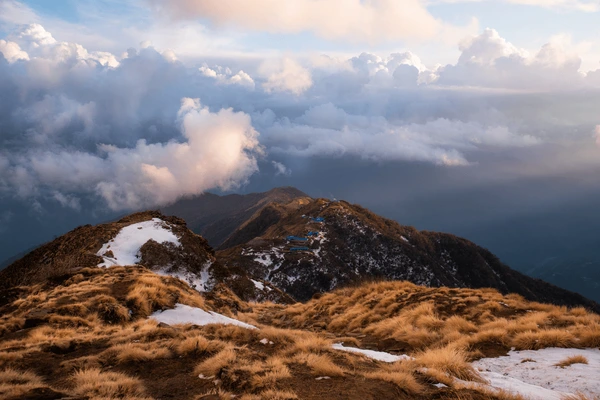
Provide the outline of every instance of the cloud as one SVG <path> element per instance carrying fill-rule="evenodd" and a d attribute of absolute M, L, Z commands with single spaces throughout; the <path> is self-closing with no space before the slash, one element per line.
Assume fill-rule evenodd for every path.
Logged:
<path fill-rule="evenodd" d="M 561 10 L 576 10 L 586 12 L 598 12 L 600 9 L 600 3 L 596 0 L 508 0 L 509 3 L 528 5 Z"/>
<path fill-rule="evenodd" d="M 438 119 L 422 124 L 392 123 L 381 116 L 371 117 L 350 114 L 330 103 L 311 108 L 293 122 L 286 118 L 275 122 L 269 128 L 265 128 L 265 141 L 271 152 L 305 156 L 340 156 L 351 155 L 374 161 L 421 161 L 450 166 L 470 165 L 464 153 L 488 147 L 524 147 L 539 144 L 541 140 L 529 135 L 519 135 L 502 126 L 485 126 L 480 124 Z"/>
<path fill-rule="evenodd" d="M 208 77 L 213 78 L 219 83 L 224 84 L 235 84 L 243 86 L 254 89 L 255 83 L 253 79 L 248 74 L 241 70 L 234 74 L 229 68 L 225 67 L 217 66 L 212 69 L 205 63 L 199 70 L 203 75 Z"/>
<path fill-rule="evenodd" d="M 504 0 L 506 3 L 531 6 L 546 8 L 561 11 L 578 11 L 591 13 L 600 11 L 600 3 L 596 0 Z M 450 3 L 455 4 L 460 3 L 481 2 L 490 1 L 488 0 L 437 0 L 432 3 Z"/>
<path fill-rule="evenodd" d="M 306 159 L 349 158 L 380 164 L 402 161 L 469 167 L 489 158 L 506 158 L 518 148 L 524 154 L 534 154 L 533 148 L 573 148 L 590 140 L 589 134 L 597 124 L 597 110 L 600 105 L 600 72 L 580 73 L 568 38 L 556 37 L 532 55 L 506 41 L 496 31 L 488 30 L 463 42 L 457 63 L 444 66 L 426 66 L 414 52 L 406 51 L 385 56 L 365 53 L 352 57 L 272 58 L 263 60 L 255 70 L 227 64 L 187 64 L 173 51 L 159 51 L 148 42 L 139 48 L 129 48 L 120 55 L 91 51 L 76 43 L 58 41 L 42 26 L 30 25 L 14 32 L 1 45 L 0 69 L 0 197 L 11 197 L 44 207 L 45 201 L 76 209 L 90 201 L 107 205 L 114 210 L 155 206 L 215 188 L 228 189 L 243 184 L 256 172 L 259 159 L 282 160 L 289 156 Z M 279 161 L 271 161 L 270 174 L 289 174 L 289 168 Z"/>
<path fill-rule="evenodd" d="M 292 59 L 288 58 L 284 58 L 273 63 L 273 62 L 264 63 L 260 69 L 262 74 L 267 76 L 267 80 L 262 85 L 264 89 L 268 92 L 287 91 L 297 95 L 302 93 L 312 86 L 313 82 L 310 72 Z"/>
<path fill-rule="evenodd" d="M 24 51 L 22 51 L 18 44 L 13 42 L 8 42 L 4 40 L 0 40 L 0 53 L 2 53 L 8 62 L 11 63 L 15 62 L 19 60 L 29 60 L 29 55 Z"/>
<path fill-rule="evenodd" d="M 536 53 L 532 55 L 508 42 L 492 29 L 486 29 L 482 34 L 465 40 L 460 47 L 461 55 L 456 65 L 449 65 L 440 69 L 437 83 L 446 85 L 477 86 L 492 88 L 545 91 L 549 90 L 583 88 L 586 84 L 584 80 L 585 75 L 580 72 L 581 60 L 577 55 L 568 51 L 569 41 L 562 37 L 556 37 L 545 45 Z"/>
<path fill-rule="evenodd" d="M 272 164 L 276 171 L 276 175 L 280 175 L 289 176 L 291 175 L 291 170 L 284 165 L 283 163 L 275 161 L 272 161 Z"/>
<path fill-rule="evenodd" d="M 292 0 L 288 1 L 266 0 L 257 0 L 250 2 L 241 2 L 233 0 L 177 0 L 166 2 L 148 0 L 161 13 L 166 12 L 176 18 L 185 19 L 202 18 L 217 26 L 226 26 L 264 32 L 291 34 L 306 32 L 311 32 L 325 39 L 346 39 L 358 42 L 369 42 L 390 41 L 411 38 L 423 39 L 434 37 L 442 31 L 446 25 L 428 12 L 425 2 L 418 0 L 373 0 L 369 1 L 353 0 Z"/>
<path fill-rule="evenodd" d="M 600 147 L 600 125 L 596 125 L 594 132 L 594 137 L 597 145 Z"/>

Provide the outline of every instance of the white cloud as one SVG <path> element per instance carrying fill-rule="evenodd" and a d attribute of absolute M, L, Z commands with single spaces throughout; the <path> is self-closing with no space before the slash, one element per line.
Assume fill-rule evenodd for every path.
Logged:
<path fill-rule="evenodd" d="M 212 188 L 230 189 L 242 183 L 257 170 L 256 155 L 262 152 L 257 139 L 258 133 L 251 127 L 249 115 L 234 112 L 230 109 L 223 109 L 213 114 L 196 99 L 184 98 L 179 113 L 181 128 L 185 141 L 149 144 L 142 139 L 132 148 L 121 148 L 114 146 L 100 146 L 105 155 L 62 149 L 58 151 L 36 151 L 28 153 L 14 160 L 20 164 L 8 169 L 7 177 L 15 186 L 28 182 L 65 191 L 95 191 L 105 200 L 111 209 L 132 209 L 169 203 L 184 195 L 196 194 Z M 67 207 L 78 208 L 79 204 L 76 198 L 55 190 L 50 197 Z M 35 193 L 24 192 L 24 197 Z"/>
<path fill-rule="evenodd" d="M 287 91 L 297 95 L 309 89 L 313 84 L 310 72 L 295 61 L 289 58 L 284 58 L 273 62 L 266 62 L 261 66 L 260 70 L 262 74 L 267 76 L 267 80 L 262 85 L 264 89 L 268 92 Z"/>
<path fill-rule="evenodd" d="M 570 51 L 568 47 L 569 41 L 560 36 L 554 37 L 535 54 L 530 54 L 508 42 L 492 29 L 486 29 L 482 34 L 471 38 L 463 42 L 461 46 L 461 55 L 456 65 L 449 65 L 439 70 L 439 84 L 452 85 L 539 91 L 544 91 L 565 89 L 570 90 L 580 88 L 586 85 L 584 80 L 585 74 L 580 72 L 581 60 L 578 55 Z"/>
<path fill-rule="evenodd" d="M 306 156 L 340 156 L 351 155 L 376 161 L 421 161 L 450 166 L 470 164 L 464 153 L 492 147 L 521 147 L 539 144 L 540 140 L 529 135 L 519 135 L 502 126 L 486 126 L 476 123 L 468 123 L 443 119 L 438 119 L 422 124 L 395 124 L 382 117 L 368 117 L 350 114 L 332 104 L 325 104 L 310 109 L 295 121 L 284 118 L 265 130 L 265 141 L 272 152 Z"/>
<path fill-rule="evenodd" d="M 581 140 L 589 143 L 600 103 L 600 72 L 579 73 L 578 58 L 568 37 L 557 36 L 536 53 L 528 53 L 505 41 L 496 31 L 489 30 L 464 42 L 457 63 L 442 67 L 425 65 L 416 54 L 407 51 L 384 56 L 364 53 L 352 58 L 338 59 L 323 55 L 312 59 L 268 58 L 254 75 L 238 67 L 186 65 L 174 51 L 158 51 L 147 43 L 140 49 L 128 49 L 123 58 L 107 53 L 91 52 L 77 43 L 57 41 L 42 26 L 29 26 L 8 40 L 30 56 L 13 61 L 0 59 L 0 120 L 4 131 L 0 139 L 0 195 L 55 201 L 67 207 L 78 208 L 78 199 L 101 198 L 113 209 L 137 208 L 166 203 L 213 188 L 230 188 L 245 182 L 257 169 L 256 161 L 264 151 L 275 161 L 291 155 L 302 157 L 354 157 L 381 163 L 392 161 L 417 161 L 447 166 L 470 165 L 489 154 L 506 154 L 515 148 L 560 146 Z M 271 174 L 287 174 L 289 170 L 282 162 L 272 161 Z M 202 95 L 202 104 L 190 98 Z"/>
<path fill-rule="evenodd" d="M 257 0 L 249 2 L 241 2 L 234 0 L 178 0 L 166 2 L 149 0 L 161 13 L 166 11 L 175 17 L 183 19 L 200 18 L 206 19 L 218 26 L 222 25 L 238 28 L 275 33 L 291 33 L 312 32 L 321 37 L 328 39 L 347 39 L 359 42 L 369 42 L 388 41 L 411 38 L 432 38 L 439 34 L 446 26 L 443 22 L 431 15 L 426 7 L 426 3 L 420 0 L 372 0 L 367 2 L 359 0 Z"/>
<path fill-rule="evenodd" d="M 246 87 L 250 89 L 254 89 L 255 83 L 253 79 L 248 74 L 241 70 L 234 74 L 229 68 L 224 68 L 220 66 L 217 66 L 212 69 L 205 63 L 199 70 L 203 75 L 208 77 L 213 78 L 219 83 L 224 84 L 235 84 Z"/>
<path fill-rule="evenodd" d="M 182 100 L 180 112 L 182 131 L 186 141 L 182 143 L 148 144 L 141 139 L 134 149 L 109 148 L 107 162 L 110 175 L 97 184 L 97 190 L 113 209 L 135 208 L 141 205 L 166 204 L 186 195 L 196 194 L 212 188 L 231 189 L 242 183 L 258 169 L 255 154 L 260 151 L 257 132 L 252 128 L 248 115 L 234 112 L 230 109 L 223 109 L 216 113 L 211 113 L 208 109 L 201 106 L 198 99 L 187 98 Z"/>
<path fill-rule="evenodd" d="M 581 11 L 586 12 L 598 12 L 600 9 L 600 2 L 597 0 L 508 0 L 509 3 L 520 4 L 535 6 L 554 9 L 569 9 Z"/>
<path fill-rule="evenodd" d="M 546 8 L 561 11 L 570 10 L 574 11 L 589 12 L 591 13 L 600 11 L 600 2 L 597 0 L 503 0 L 504 2 L 513 4 L 524 5 Z M 491 0 L 435 0 L 430 3 L 461 3 L 484 2 Z"/>
<path fill-rule="evenodd" d="M 19 60 L 29 60 L 29 56 L 26 52 L 21 50 L 20 46 L 17 43 L 4 40 L 0 40 L 0 54 L 1 52 L 10 64 Z"/>

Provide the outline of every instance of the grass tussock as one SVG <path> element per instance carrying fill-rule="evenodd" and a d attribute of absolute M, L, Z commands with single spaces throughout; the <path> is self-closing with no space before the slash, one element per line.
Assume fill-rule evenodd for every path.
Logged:
<path fill-rule="evenodd" d="M 419 367 L 424 367 L 430 369 L 438 370 L 462 380 L 475 381 L 483 381 L 469 362 L 467 362 L 465 353 L 455 348 L 449 347 L 444 348 L 430 349 L 416 355 L 415 362 Z"/>
<path fill-rule="evenodd" d="M 205 360 L 199 364 L 195 367 L 194 372 L 196 375 L 213 376 L 217 375 L 222 369 L 229 365 L 231 365 L 236 362 L 237 357 L 237 353 L 233 347 L 228 347 L 218 352 L 218 353 L 213 356 Z"/>
<path fill-rule="evenodd" d="M 588 360 L 585 356 L 581 355 L 576 355 L 568 357 L 567 358 L 555 364 L 555 366 L 563 368 L 565 368 L 574 364 L 588 364 Z"/>
<path fill-rule="evenodd" d="M 115 345 L 101 355 L 100 359 L 113 360 L 118 364 L 132 362 L 145 362 L 158 359 L 170 358 L 172 355 L 171 351 L 167 348 L 157 346 L 151 343 L 150 344 L 134 343 L 128 343 L 126 344 Z"/>
<path fill-rule="evenodd" d="M 23 395 L 32 390 L 38 388 L 43 387 L 44 385 L 41 378 L 29 371 L 20 371 L 8 368 L 0 371 L 0 398 L 16 398 Z"/>
<path fill-rule="evenodd" d="M 399 371 L 378 371 L 374 372 L 368 372 L 364 374 L 364 378 L 380 380 L 392 383 L 396 385 L 400 389 L 408 393 L 421 393 L 424 389 L 422 385 L 418 383 L 416 379 L 410 373 Z"/>
<path fill-rule="evenodd" d="M 109 398 L 114 399 L 119 398 L 136 399 L 146 399 L 144 386 L 139 380 L 121 373 L 113 372 L 103 372 L 98 369 L 87 369 L 76 372 L 72 377 L 74 385 L 74 393 L 80 396 L 87 396 L 99 398 Z"/>
<path fill-rule="evenodd" d="M 344 369 L 334 363 L 330 356 L 323 354 L 319 355 L 319 354 L 306 353 L 297 355 L 294 359 L 295 362 L 307 365 L 315 376 L 325 376 L 334 377 L 343 376 L 345 372 Z"/>

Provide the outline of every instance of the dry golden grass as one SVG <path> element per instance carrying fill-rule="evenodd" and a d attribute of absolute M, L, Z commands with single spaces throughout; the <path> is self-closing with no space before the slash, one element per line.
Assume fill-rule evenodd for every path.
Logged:
<path fill-rule="evenodd" d="M 196 375 L 213 376 L 220 372 L 220 370 L 229 365 L 231 365 L 236 361 L 237 357 L 237 353 L 233 347 L 226 347 L 213 356 L 205 360 L 199 364 L 195 367 L 194 372 Z"/>
<path fill-rule="evenodd" d="M 309 375 L 334 377 L 328 384 L 358 380 L 391 388 L 396 387 L 408 396 L 423 399 L 434 391 L 430 383 L 444 383 L 455 398 L 515 400 L 519 397 L 500 392 L 491 392 L 482 385 L 475 385 L 464 393 L 455 379 L 477 382 L 482 381 L 468 361 L 492 348 L 500 352 L 513 346 L 519 349 L 534 349 L 548 347 L 600 347 L 600 317 L 581 308 L 571 309 L 528 302 L 518 295 L 503 296 L 493 290 L 425 288 L 404 282 L 379 282 L 328 293 L 307 303 L 284 306 L 271 303 L 246 304 L 225 290 L 222 298 L 204 297 L 176 279 L 157 276 L 140 267 L 80 270 L 61 285 L 49 289 L 36 286 L 12 304 L 10 313 L 0 317 L 0 366 L 13 375 L 24 362 L 47 352 L 49 347 L 70 355 L 59 364 L 72 384 L 60 386 L 70 395 L 94 398 L 144 398 L 149 395 L 143 383 L 148 377 L 135 378 L 123 373 L 107 372 L 107 367 L 129 372 L 136 363 L 192 362 L 194 379 L 203 385 L 202 394 L 217 381 L 219 385 L 212 393 L 220 398 L 261 399 L 296 399 L 297 381 Z M 158 309 L 172 307 L 177 303 L 211 309 L 259 327 L 256 331 L 230 325 L 190 326 L 161 326 L 147 316 Z M 336 351 L 330 346 L 339 341 L 356 347 L 408 353 L 416 359 L 388 364 L 366 358 L 362 355 Z M 14 336 L 32 310 L 49 310 L 47 321 L 38 327 Z M 38 377 L 30 373 L 26 381 L 10 384 L 10 390 L 25 393 L 36 385 L 44 385 Z M 95 353 L 73 356 L 71 348 L 94 347 Z M 8 390 L 0 377 L 0 390 Z"/>
<path fill-rule="evenodd" d="M 567 367 L 574 364 L 588 364 L 588 360 L 585 356 L 581 355 L 575 355 L 567 358 L 555 364 L 555 366 L 563 368 Z"/>
<path fill-rule="evenodd" d="M 129 362 L 145 362 L 157 359 L 162 359 L 171 357 L 172 355 L 171 351 L 167 348 L 158 347 L 152 343 L 148 344 L 138 343 L 128 343 L 124 344 L 116 345 L 105 351 L 100 357 L 102 359 L 107 359 L 114 360 L 117 364 Z"/>
<path fill-rule="evenodd" d="M 111 398 L 146 399 L 145 390 L 141 381 L 121 373 L 111 372 L 103 372 L 98 369 L 87 369 L 76 372 L 72 377 L 74 385 L 73 393 L 82 396 L 89 396 L 93 398 Z"/>
<path fill-rule="evenodd" d="M 420 367 L 441 371 L 462 380 L 477 381 L 482 381 L 482 380 L 470 363 L 466 361 L 466 355 L 461 351 L 452 347 L 446 347 L 442 348 L 435 348 L 426 350 L 416 355 L 414 362 Z"/>
<path fill-rule="evenodd" d="M 291 373 L 285 363 L 283 358 L 277 357 L 272 357 L 265 362 L 264 367 L 264 374 L 258 375 L 253 375 L 251 383 L 254 388 L 262 388 L 275 386 L 277 382 L 283 379 L 291 377 Z"/>
<path fill-rule="evenodd" d="M 344 369 L 334 363 L 330 356 L 323 354 L 302 353 L 294 357 L 294 361 L 298 363 L 307 365 L 315 376 L 328 376 L 332 377 L 343 376 L 345 372 Z"/>
<path fill-rule="evenodd" d="M 424 389 L 422 385 L 418 383 L 414 377 L 410 373 L 399 371 L 378 371 L 374 372 L 368 372 L 363 375 L 365 378 L 381 380 L 395 384 L 399 388 L 404 391 L 410 393 L 421 393 Z"/>
<path fill-rule="evenodd" d="M 194 335 L 183 340 L 174 340 L 171 345 L 174 351 L 178 355 L 195 355 L 197 356 L 217 351 L 221 349 L 225 346 L 225 343 L 218 341 L 212 341 L 201 335 Z"/>
<path fill-rule="evenodd" d="M 292 328 L 311 327 L 341 336 L 362 334 L 380 340 L 392 339 L 407 345 L 414 351 L 450 346 L 466 351 L 469 359 L 482 356 L 480 349 L 492 345 L 498 348 L 537 349 L 548 347 L 575 347 L 580 348 L 600 346 L 600 316 L 579 307 L 573 309 L 525 301 L 522 296 L 512 294 L 504 296 L 492 289 L 479 290 L 473 289 L 424 288 L 405 282 L 377 282 L 354 288 L 346 288 L 325 294 L 304 304 L 299 303 L 285 307 L 263 304 L 257 305 L 252 316 L 264 323 Z M 271 314 L 270 319 L 260 318 L 265 314 Z"/>
<path fill-rule="evenodd" d="M 5 369 L 0 372 L 0 398 L 5 398 L 21 396 L 33 389 L 44 386 L 41 378 L 30 372 L 26 371 L 20 371 L 12 369 Z"/>
<path fill-rule="evenodd" d="M 569 331 L 558 329 L 551 329 L 549 330 L 524 332 L 516 335 L 510 343 L 518 350 L 534 350 L 552 347 L 561 347 L 565 348 L 570 347 L 576 347 L 577 344 L 574 336 Z"/>

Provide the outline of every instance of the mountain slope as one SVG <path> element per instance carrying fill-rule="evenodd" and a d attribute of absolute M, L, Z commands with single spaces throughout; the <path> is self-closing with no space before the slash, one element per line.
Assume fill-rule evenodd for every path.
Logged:
<path fill-rule="evenodd" d="M 331 202 L 323 199 L 318 199 L 290 212 L 266 230 L 264 234 L 244 244 L 217 252 L 217 258 L 225 264 L 245 269 L 252 276 L 267 280 L 299 300 L 307 300 L 316 293 L 323 293 L 348 284 L 368 280 L 407 280 L 420 285 L 479 288 L 488 287 L 497 289 L 503 293 L 518 293 L 530 300 L 566 305 L 582 305 L 600 312 L 600 306 L 584 297 L 519 273 L 502 264 L 492 253 L 466 240 L 447 234 L 417 230 L 380 217 L 361 207 L 342 201 Z M 291 234 L 298 237 L 288 239 Z"/>
<path fill-rule="evenodd" d="M 192 231 L 203 236 L 211 246 L 217 248 L 224 245 L 228 238 L 235 232 L 255 214 L 270 204 L 288 204 L 294 200 L 309 199 L 307 195 L 296 188 L 288 187 L 276 188 L 264 193 L 253 193 L 245 195 L 234 194 L 223 196 L 207 193 L 197 196 L 180 200 L 169 206 L 162 208 L 163 213 L 169 215 L 176 215 L 184 219 Z M 226 246 L 239 243 L 229 242 Z"/>
<path fill-rule="evenodd" d="M 45 282 L 83 268 L 140 265 L 162 275 L 174 276 L 186 282 L 193 288 L 200 291 L 206 291 L 223 282 L 241 298 L 280 301 L 290 301 L 289 297 L 268 284 L 251 281 L 243 269 L 226 267 L 216 259 L 214 251 L 205 239 L 189 230 L 183 220 L 177 217 L 168 217 L 155 210 L 130 215 L 115 222 L 93 226 L 87 225 L 78 228 L 36 249 L 22 258 L 16 261 L 0 272 L 0 290 L 12 288 L 16 286 Z"/>
<path fill-rule="evenodd" d="M 333 291 L 309 302 L 288 305 L 244 302 L 220 284 L 211 293 L 199 293 L 180 280 L 156 274 L 141 266 L 104 268 L 84 268 L 43 283 L 12 288 L 10 300 L 0 304 L 0 398 L 8 400 L 39 399 L 114 399 L 145 400 L 170 398 L 196 400 L 240 399 L 245 400 L 292 400 L 296 399 L 365 400 L 396 399 L 410 400 L 501 400 L 594 399 L 600 394 L 597 383 L 600 336 L 600 316 L 579 308 L 571 309 L 526 301 L 516 295 L 503 296 L 491 289 L 424 288 L 405 282 L 379 282 Z M 589 365 L 540 368 L 545 354 L 559 350 L 564 355 L 555 362 L 574 355 L 590 355 Z M 499 374 L 476 365 L 490 365 L 508 353 L 514 365 Z M 547 375 L 537 380 L 534 369 L 560 375 L 564 384 L 559 386 Z M 518 369 L 528 369 L 529 375 L 518 374 Z M 527 350 L 527 355 L 519 356 L 518 350 Z M 6 291 L 0 291 L 0 297 L 6 298 Z"/>

